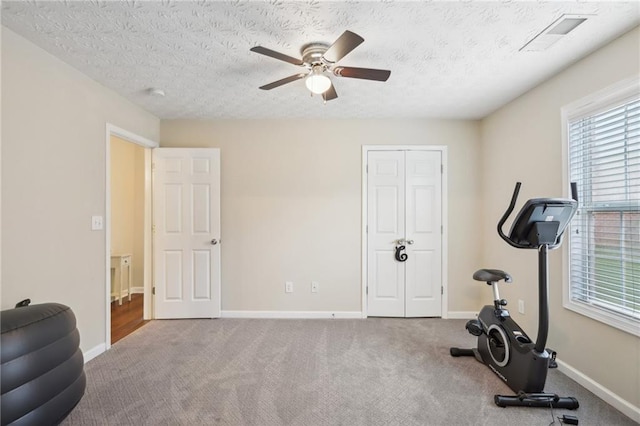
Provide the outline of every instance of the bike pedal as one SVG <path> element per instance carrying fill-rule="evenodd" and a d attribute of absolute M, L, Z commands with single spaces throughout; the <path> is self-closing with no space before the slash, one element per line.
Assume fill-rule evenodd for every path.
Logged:
<path fill-rule="evenodd" d="M 550 369 L 559 367 L 556 361 L 556 358 L 557 352 L 549 348 L 544 349 L 550 354 L 550 358 L 548 368 Z"/>

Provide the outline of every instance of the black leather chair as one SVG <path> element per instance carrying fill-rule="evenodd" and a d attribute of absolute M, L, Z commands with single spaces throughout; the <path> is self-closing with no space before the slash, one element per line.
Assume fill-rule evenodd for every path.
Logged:
<path fill-rule="evenodd" d="M 1 337 L 0 342 L 0 380 L 1 384 L 0 407 L 1 425 L 51 425 L 60 423 L 71 411 L 83 396 L 86 384 L 83 355 L 79 348 L 79 334 L 77 329 L 75 316 L 69 307 L 54 303 L 18 307 L 0 312 Z"/>

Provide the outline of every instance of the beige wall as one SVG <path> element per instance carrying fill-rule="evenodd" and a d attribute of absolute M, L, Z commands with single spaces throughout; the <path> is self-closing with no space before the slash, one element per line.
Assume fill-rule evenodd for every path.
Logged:
<path fill-rule="evenodd" d="M 512 309 L 515 319 L 535 336 L 537 328 L 537 255 L 535 251 L 513 249 L 502 242 L 494 231 L 495 225 L 508 204 L 515 181 L 523 181 L 520 203 L 529 198 L 563 195 L 563 173 L 560 111 L 561 107 L 616 82 L 639 73 L 640 31 L 636 28 L 488 117 L 482 123 L 482 138 L 481 161 L 489 166 L 483 168 L 482 197 L 486 213 L 484 223 L 481 228 L 489 231 L 485 236 L 484 262 L 488 266 L 505 269 L 514 275 L 514 284 L 504 286 L 504 296 L 511 301 L 511 306 L 517 306 L 517 299 L 525 300 L 526 312 L 523 317 Z M 640 339 L 563 308 L 562 303 L 562 250 L 556 250 L 550 254 L 550 276 L 551 322 L 549 346 L 557 350 L 559 358 L 636 406 L 640 407 Z M 488 290 L 484 300 L 491 298 Z"/>
<path fill-rule="evenodd" d="M 2 259 L 2 243 L 1 245 L 2 237 L 2 175 L 2 138 L 0 135 L 0 309 L 1 309 L 5 306 L 2 300 Z M 2 47 L 2 31 L 0 31 L 0 54 Z M 2 136 L 2 119 L 0 119 L 0 134 Z M 2 99 L 2 85 L 0 82 L 0 99 Z M 0 102 L 0 118 L 2 117 L 2 102 Z M 0 79 L 2 74 L 2 67 L 0 66 Z M 1 65 L 2 61 L 1 54 L 0 57 L 0 65 Z"/>
<path fill-rule="evenodd" d="M 427 144 L 448 146 L 449 212 L 449 311 L 471 311 L 477 307 L 478 291 L 461 288 L 478 264 L 480 248 L 478 239 L 468 237 L 476 233 L 477 221 L 469 218 L 469 212 L 478 213 L 479 169 L 478 122 L 433 120 L 271 120 L 173 121 L 163 120 L 161 127 L 161 147 L 216 147 L 221 148 L 222 310 L 269 311 L 361 311 L 361 183 L 362 145 L 385 144 Z M 294 281 L 294 294 L 284 294 L 284 282 Z M 320 282 L 320 290 L 316 295 L 309 292 L 312 279 Z M 319 107 L 311 102 L 309 108 Z"/>
<path fill-rule="evenodd" d="M 135 159 L 134 157 L 135 169 L 133 180 L 134 184 L 133 218 L 135 225 L 135 234 L 132 251 L 133 274 L 132 285 L 138 288 L 144 288 L 144 265 L 146 261 L 144 257 L 145 235 L 144 229 L 145 223 L 145 178 L 145 152 L 148 148 L 129 143 L 134 146 Z"/>
<path fill-rule="evenodd" d="M 111 186 L 111 254 L 131 254 L 132 287 L 143 287 L 144 243 L 144 151 L 143 147 L 116 137 L 112 135 L 111 140 L 110 160 L 111 166 L 110 174 Z"/>
<path fill-rule="evenodd" d="M 91 215 L 105 215 L 106 167 L 106 122 L 153 140 L 159 140 L 159 120 L 2 26 L 2 265 L 2 308 L 8 308 L 24 298 L 32 298 L 33 304 L 54 301 L 71 306 L 77 317 L 83 352 L 105 343 L 106 294 L 105 231 L 91 231 Z"/>

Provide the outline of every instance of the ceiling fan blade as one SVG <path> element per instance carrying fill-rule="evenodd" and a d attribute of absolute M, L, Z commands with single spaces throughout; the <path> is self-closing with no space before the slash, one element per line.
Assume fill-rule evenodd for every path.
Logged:
<path fill-rule="evenodd" d="M 303 78 L 309 74 L 305 73 L 300 73 L 282 79 L 268 84 L 260 87 L 260 89 L 265 90 L 270 90 L 272 89 L 283 85 Z"/>
<path fill-rule="evenodd" d="M 381 81 L 386 81 L 389 77 L 392 72 L 388 70 L 372 69 L 365 68 L 347 67 L 335 67 L 333 72 L 336 76 L 361 79 Z"/>
<path fill-rule="evenodd" d="M 261 46 L 256 46 L 252 48 L 251 47 L 250 51 L 264 55 L 296 65 L 300 66 L 304 65 L 303 64 L 302 60 L 275 51 Z"/>
<path fill-rule="evenodd" d="M 323 93 L 322 94 L 323 99 L 325 102 L 331 100 L 336 99 L 338 96 L 335 89 L 334 85 L 332 84 L 328 90 Z"/>
<path fill-rule="evenodd" d="M 365 40 L 362 37 L 352 32 L 347 30 L 327 49 L 323 56 L 325 60 L 332 63 L 336 63 L 358 46 Z"/>

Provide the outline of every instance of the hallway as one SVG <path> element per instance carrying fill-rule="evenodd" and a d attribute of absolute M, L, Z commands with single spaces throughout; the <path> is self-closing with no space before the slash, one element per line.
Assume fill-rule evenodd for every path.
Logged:
<path fill-rule="evenodd" d="M 149 322 L 143 319 L 143 294 L 132 294 L 132 300 L 129 302 L 128 298 L 124 298 L 120 306 L 116 300 L 111 303 L 111 344 L 115 343 Z"/>

